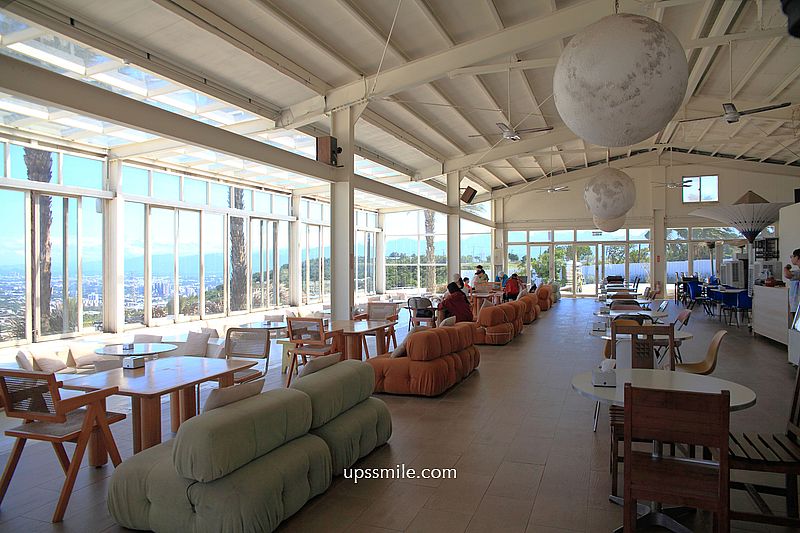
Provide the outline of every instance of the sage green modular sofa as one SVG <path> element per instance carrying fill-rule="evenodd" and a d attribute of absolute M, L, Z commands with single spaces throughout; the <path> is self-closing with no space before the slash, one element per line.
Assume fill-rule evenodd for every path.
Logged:
<path fill-rule="evenodd" d="M 124 461 L 113 473 L 107 502 L 111 514 L 120 525 L 131 529 L 161 532 L 269 532 L 297 511 L 311 498 L 328 490 L 333 473 L 338 473 L 389 439 L 392 421 L 383 401 L 369 397 L 374 386 L 374 372 L 367 364 L 356 361 L 344 361 L 295 381 L 296 388 L 272 390 L 201 414 L 182 424 L 175 439 L 143 451 Z"/>

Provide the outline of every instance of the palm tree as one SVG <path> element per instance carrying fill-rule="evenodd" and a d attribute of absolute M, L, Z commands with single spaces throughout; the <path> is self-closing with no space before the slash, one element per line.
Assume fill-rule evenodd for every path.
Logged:
<path fill-rule="evenodd" d="M 39 291 L 38 295 L 41 317 L 41 326 L 48 325 L 50 321 L 51 304 L 52 252 L 51 227 L 52 223 L 52 197 L 47 194 L 32 195 L 32 203 L 34 198 L 38 199 L 39 205 L 39 219 L 38 224 L 33 220 L 32 228 L 38 228 L 40 240 L 39 249 Z M 49 183 L 52 179 L 52 156 L 50 152 L 26 147 L 24 151 L 24 161 L 26 165 L 28 177 L 30 181 Z M 35 231 L 32 235 L 32 245 L 35 245 Z M 35 210 L 32 205 L 31 213 L 35 218 Z M 33 296 L 34 302 L 37 297 L 35 292 Z"/>
<path fill-rule="evenodd" d="M 230 256 L 231 261 L 230 282 L 230 309 L 235 311 L 246 309 L 247 289 L 247 255 L 244 222 L 243 217 L 230 217 L 230 237 L 231 241 Z M 244 209 L 244 190 L 240 188 L 233 188 L 232 208 L 239 209 Z"/>
<path fill-rule="evenodd" d="M 435 213 L 431 210 L 424 210 L 426 241 L 426 250 L 425 261 L 427 265 L 425 268 L 425 287 L 430 290 L 434 290 L 436 284 L 435 275 L 436 269 L 435 264 L 435 238 L 433 234 L 435 229 Z"/>

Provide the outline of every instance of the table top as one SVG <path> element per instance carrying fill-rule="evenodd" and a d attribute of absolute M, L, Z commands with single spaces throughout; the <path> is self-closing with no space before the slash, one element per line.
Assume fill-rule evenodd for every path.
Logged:
<path fill-rule="evenodd" d="M 266 321 L 259 321 L 261 322 L 256 322 L 241 324 L 240 327 L 245 328 L 255 328 L 273 330 L 278 330 L 287 328 L 286 322 Z"/>
<path fill-rule="evenodd" d="M 651 305 L 655 302 L 652 300 L 641 298 L 632 298 L 629 300 L 635 300 L 637 304 L 641 306 L 644 305 Z M 613 300 L 597 300 L 604 304 L 608 305 L 609 302 L 613 302 L 615 300 L 611 299 Z"/>
<path fill-rule="evenodd" d="M 177 349 L 177 345 L 165 343 L 133 343 L 133 349 L 123 349 L 123 344 L 112 344 L 96 349 L 95 352 L 98 355 L 119 356 L 123 357 L 152 355 L 169 352 Z"/>
<path fill-rule="evenodd" d="M 73 379 L 64 379 L 63 388 L 91 391 L 111 387 L 118 387 L 120 395 L 135 396 L 158 396 L 222 376 L 227 373 L 251 367 L 257 364 L 257 360 L 237 359 L 226 359 L 185 356 L 163 358 L 146 362 L 144 367 L 133 369 L 118 368 L 92 374 L 85 374 Z"/>
<path fill-rule="evenodd" d="M 650 318 L 664 318 L 670 315 L 665 311 L 659 311 L 639 309 L 640 310 L 609 310 L 607 313 L 600 310 L 593 312 L 594 316 L 609 318 L 614 318 L 625 315 L 635 315 L 644 316 Z"/>
<path fill-rule="evenodd" d="M 736 294 L 747 291 L 747 289 L 729 288 L 722 288 L 722 289 L 709 286 L 708 289 L 710 291 L 722 293 L 732 293 Z"/>
<path fill-rule="evenodd" d="M 730 409 L 733 411 L 745 409 L 752 406 L 756 403 L 756 393 L 749 388 L 730 381 L 708 376 L 675 371 L 640 369 L 616 369 L 617 387 L 594 387 L 591 382 L 591 372 L 587 372 L 574 376 L 572 380 L 572 388 L 580 395 L 599 402 L 620 406 L 624 406 L 624 383 L 630 383 L 634 386 L 639 387 L 681 391 L 708 393 L 718 393 L 723 390 L 730 390 Z"/>
<path fill-rule="evenodd" d="M 684 330 L 676 330 L 674 333 L 674 339 L 677 341 L 682 341 L 689 340 L 693 339 L 693 335 L 691 332 Z M 593 332 L 593 334 L 597 334 L 602 333 L 601 338 L 604 340 L 611 340 L 611 331 L 607 329 L 605 333 L 599 332 Z M 630 334 L 619 334 L 615 337 L 619 340 L 630 340 Z M 664 335 L 654 335 L 654 338 L 658 340 L 664 340 L 668 339 L 668 336 Z"/>
<path fill-rule="evenodd" d="M 332 320 L 327 327 L 328 332 L 340 331 L 344 334 L 360 334 L 384 329 L 397 323 L 396 321 L 376 320 Z"/>

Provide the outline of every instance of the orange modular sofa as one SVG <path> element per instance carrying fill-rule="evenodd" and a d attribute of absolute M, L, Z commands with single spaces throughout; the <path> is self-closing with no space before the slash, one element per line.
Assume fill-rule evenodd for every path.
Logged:
<path fill-rule="evenodd" d="M 474 344 L 474 323 L 464 322 L 450 326 L 426 329 L 410 333 L 406 341 L 407 356 L 392 359 L 387 354 L 366 360 L 375 371 L 375 392 L 429 396 L 438 396 L 468 376 L 479 364 L 480 356 L 477 348 Z"/>
<path fill-rule="evenodd" d="M 536 294 L 538 298 L 540 307 L 542 311 L 549 310 L 552 304 L 552 286 L 545 284 L 537 288 Z"/>
<path fill-rule="evenodd" d="M 477 321 L 474 325 L 475 329 L 475 344 L 505 345 L 523 330 L 523 318 L 527 305 L 523 302 L 515 301 L 493 306 L 484 307 L 480 310 Z"/>
<path fill-rule="evenodd" d="M 523 319 L 523 324 L 530 324 L 536 320 L 541 312 L 541 309 L 538 298 L 535 293 L 527 293 L 521 297 L 518 301 L 523 303 L 525 308 L 522 319 Z"/>

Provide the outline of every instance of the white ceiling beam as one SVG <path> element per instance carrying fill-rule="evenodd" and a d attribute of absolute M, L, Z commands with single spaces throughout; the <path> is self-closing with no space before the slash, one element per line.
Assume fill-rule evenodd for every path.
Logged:
<path fill-rule="evenodd" d="M 758 70 L 766 59 L 770 56 L 773 51 L 783 40 L 783 35 L 772 38 L 763 48 L 756 59 L 751 62 L 749 67 L 736 84 L 733 89 L 732 96 L 735 99 Z"/>
<path fill-rule="evenodd" d="M 713 157 L 701 154 L 691 154 L 676 152 L 673 155 L 673 162 L 678 163 L 683 163 L 694 164 L 722 168 L 729 168 L 756 173 L 763 173 L 797 177 L 800 173 L 797 171 L 788 170 L 781 164 L 777 164 L 748 161 L 740 159 L 736 160 L 731 158 L 721 157 Z"/>
<path fill-rule="evenodd" d="M 478 75 L 505 72 L 509 70 L 515 71 L 520 70 L 531 70 L 554 67 L 558 61 L 557 57 L 549 58 L 527 60 L 518 60 L 515 62 L 472 66 L 452 70 L 447 74 L 451 78 L 468 75 Z"/>
<path fill-rule="evenodd" d="M 452 211 L 447 205 L 434 201 L 429 198 L 412 193 L 375 180 L 373 180 L 357 175 L 351 175 L 350 180 L 354 188 L 365 192 L 411 205 L 418 208 L 427 209 L 442 213 L 448 214 Z"/>
<path fill-rule="evenodd" d="M 36 27 L 28 27 L 28 28 L 12 33 L 0 36 L 0 46 L 6 47 L 12 44 L 34 39 L 42 35 L 43 31 Z"/>
<path fill-rule="evenodd" d="M 596 165 L 591 167 L 570 171 L 564 174 L 559 174 L 553 177 L 553 184 L 557 185 L 593 176 L 600 171 L 603 167 L 602 165 Z M 647 163 L 657 161 L 657 152 L 656 151 L 634 155 L 629 158 L 623 158 L 614 160 L 610 162 L 610 166 L 614 168 L 624 168 L 641 165 Z M 532 190 L 529 183 L 525 184 L 514 185 L 508 188 L 495 191 L 491 194 L 493 199 L 508 197 L 518 194 L 524 187 L 526 191 Z"/>
<path fill-rule="evenodd" d="M 61 75 L 6 56 L 0 56 L 0 71 L 4 73 L 0 80 L 0 89 L 28 99 L 84 115 L 226 154 L 324 180 L 335 181 L 336 175 L 332 167 L 290 152 L 217 128 Z"/>
<path fill-rule="evenodd" d="M 772 150 L 765 156 L 758 161 L 763 162 L 784 151 L 789 151 L 790 153 L 794 153 L 791 149 L 792 146 L 800 143 L 800 139 L 792 142 L 784 143 L 779 143 L 779 146 Z"/>
<path fill-rule="evenodd" d="M 800 76 L 800 64 L 795 69 L 786 76 L 771 92 L 767 98 L 768 101 L 773 101 L 777 99 L 784 90 Z"/>
<path fill-rule="evenodd" d="M 118 146 L 111 149 L 112 157 L 121 158 L 134 157 L 168 150 L 182 146 L 182 142 L 164 138 L 129 144 Z M 268 119 L 261 118 L 227 126 L 221 126 L 219 129 L 242 135 L 251 135 L 268 131 L 274 126 L 274 122 Z"/>
<path fill-rule="evenodd" d="M 724 34 L 690 40 L 683 43 L 683 47 L 687 50 L 702 48 L 713 48 L 712 54 L 717 47 L 738 41 L 758 40 L 771 38 L 788 36 L 787 28 L 784 26 L 774 28 L 729 34 Z"/>
<path fill-rule="evenodd" d="M 323 100 L 309 99 L 282 110 L 277 124 L 287 126 L 343 108 L 368 101 L 372 98 L 388 96 L 403 90 L 429 82 L 443 76 L 449 71 L 501 56 L 527 50 L 547 41 L 571 35 L 609 13 L 612 7 L 607 0 L 588 0 L 581 3 L 492 34 L 466 42 L 448 49 L 381 72 L 379 76 L 373 75 L 327 91 Z M 374 86 L 369 95 L 364 91 Z"/>
<path fill-rule="evenodd" d="M 504 142 L 491 149 L 479 151 L 446 160 L 441 166 L 434 166 L 421 170 L 417 179 L 427 179 L 450 172 L 468 170 L 477 166 L 483 166 L 495 161 L 507 159 L 511 157 L 537 151 L 576 139 L 574 133 L 562 126 L 542 135 L 533 136 L 516 142 Z"/>
<path fill-rule="evenodd" d="M 758 144 L 759 144 L 757 140 L 756 142 L 752 142 L 746 145 L 747 146 L 736 155 L 735 159 L 738 159 L 742 157 L 748 152 L 752 149 Z"/>
<path fill-rule="evenodd" d="M 493 189 L 485 180 L 475 175 L 473 171 L 465 173 L 465 177 L 481 187 L 486 191 L 490 193 Z"/>

